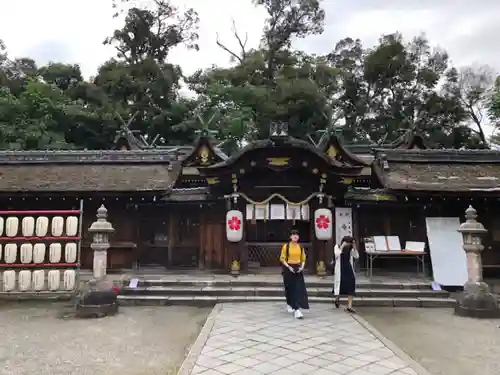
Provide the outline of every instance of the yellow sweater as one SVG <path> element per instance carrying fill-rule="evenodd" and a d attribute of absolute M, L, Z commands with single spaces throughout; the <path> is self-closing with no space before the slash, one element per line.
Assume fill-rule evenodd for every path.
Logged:
<path fill-rule="evenodd" d="M 305 251 L 303 251 L 301 246 L 297 243 L 294 243 L 290 242 L 289 245 L 289 250 L 288 259 L 287 263 L 293 265 L 304 263 L 305 263 L 306 259 Z M 287 244 L 285 244 L 282 248 L 280 257 L 280 261 L 282 262 L 286 261 L 286 252 Z"/>

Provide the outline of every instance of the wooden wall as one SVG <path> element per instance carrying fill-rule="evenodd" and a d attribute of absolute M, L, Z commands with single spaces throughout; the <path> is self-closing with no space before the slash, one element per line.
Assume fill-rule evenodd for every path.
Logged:
<path fill-rule="evenodd" d="M 228 251 L 225 229 L 225 212 L 218 207 L 218 209 L 210 210 L 201 212 L 201 219 L 199 243 L 200 257 L 202 260 L 200 266 L 204 268 L 217 269 L 229 269 L 232 260 Z"/>
<path fill-rule="evenodd" d="M 140 215 L 136 206 L 128 204 L 123 200 L 107 200 L 102 201 L 98 200 L 85 201 L 84 209 L 83 224 L 82 257 L 82 268 L 88 269 L 92 269 L 93 265 L 93 251 L 90 247 L 92 240 L 92 235 L 88 230 L 91 225 L 96 219 L 97 208 L 103 203 L 108 211 L 108 221 L 112 224 L 115 231 L 110 236 L 110 248 L 108 251 L 108 263 L 107 265 L 109 270 L 117 270 L 127 268 L 131 268 L 137 259 L 140 250 L 139 241 L 139 229 L 136 224 L 140 219 Z"/>

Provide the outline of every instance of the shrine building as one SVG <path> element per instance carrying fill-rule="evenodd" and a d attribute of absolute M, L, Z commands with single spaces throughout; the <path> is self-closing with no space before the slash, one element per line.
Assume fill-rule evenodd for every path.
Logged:
<path fill-rule="evenodd" d="M 423 243 L 425 253 L 429 252 L 428 218 L 463 218 L 465 209 L 471 204 L 478 212 L 479 219 L 488 230 L 484 243 L 483 264 L 486 276 L 500 276 L 500 219 L 496 213 L 500 211 L 500 151 L 432 149 L 419 134 L 409 131 L 395 143 L 378 145 L 348 145 L 333 131 L 325 133 L 317 144 L 289 137 L 284 131 L 249 144 L 230 156 L 217 147 L 208 132 L 201 132 L 193 145 L 152 147 L 125 129 L 117 138 L 114 150 L 83 151 L 0 151 L 0 201 L 4 210 L 34 210 L 77 209 L 83 199 L 83 232 L 81 263 L 83 268 L 92 268 L 93 254 L 90 235 L 87 230 L 93 221 L 98 207 L 104 203 L 115 231 L 111 238 L 107 268 L 111 271 L 158 266 L 168 269 L 195 268 L 227 271 L 236 264 L 243 272 L 279 266 L 279 250 L 293 228 L 299 230 L 301 241 L 308 254 L 308 272 L 315 272 L 319 264 L 330 262 L 334 244 L 347 234 L 356 238 L 361 255 L 360 267 L 364 269 L 366 244 L 377 243 L 373 238 L 385 238 L 387 247 L 395 246 L 404 251 L 410 244 Z M 412 265 L 388 261 L 380 265 L 390 270 L 406 269 Z"/>

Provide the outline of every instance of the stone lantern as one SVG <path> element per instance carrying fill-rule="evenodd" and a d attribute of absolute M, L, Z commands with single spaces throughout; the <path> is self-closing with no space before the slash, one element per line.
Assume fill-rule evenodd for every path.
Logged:
<path fill-rule="evenodd" d="M 109 234 L 113 233 L 114 229 L 111 223 L 107 221 L 107 210 L 102 204 L 97 211 L 97 220 L 90 226 L 89 231 L 93 236 L 91 248 L 94 252 L 93 263 L 93 277 L 98 280 L 103 278 L 106 276 L 107 262 L 107 251 L 110 247 L 109 238 Z"/>
<path fill-rule="evenodd" d="M 482 261 L 481 254 L 484 249 L 482 242 L 482 237 L 487 231 L 481 223 L 477 221 L 477 211 L 470 205 L 466 212 L 466 222 L 462 224 L 458 230 L 463 235 L 463 247 L 466 253 L 467 259 L 468 279 L 464 287 L 464 291 L 459 294 L 455 308 L 455 314 L 461 316 L 466 316 L 480 318 L 500 318 L 500 310 L 496 298 L 489 292 L 489 288 L 487 284 L 483 282 L 482 271 Z"/>

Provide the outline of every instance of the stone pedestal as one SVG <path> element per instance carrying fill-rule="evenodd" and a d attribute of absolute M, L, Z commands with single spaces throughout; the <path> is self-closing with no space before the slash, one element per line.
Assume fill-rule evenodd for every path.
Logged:
<path fill-rule="evenodd" d="M 489 292 L 489 288 L 487 284 L 483 282 L 482 273 L 482 261 L 481 254 L 484 249 L 481 238 L 487 231 L 481 223 L 476 220 L 477 216 L 477 211 L 470 206 L 466 211 L 466 222 L 462 224 L 458 230 L 463 236 L 464 247 L 467 257 L 468 280 L 464 286 L 464 290 L 457 298 L 455 309 L 455 315 L 462 316 L 480 318 L 500 318 L 500 309 L 496 297 Z"/>
<path fill-rule="evenodd" d="M 93 223 L 89 229 L 89 231 L 93 236 L 93 241 L 90 248 L 94 251 L 93 264 L 93 277 L 98 280 L 102 279 L 106 276 L 107 266 L 107 251 L 110 247 L 109 240 L 109 234 L 115 231 L 111 224 L 107 220 L 107 210 L 102 204 L 97 211 L 97 220 Z"/>
<path fill-rule="evenodd" d="M 476 283 L 467 283 L 464 287 L 464 291 L 458 296 L 455 308 L 455 315 L 478 318 L 500 318 L 500 309 L 496 297 L 489 292 L 489 288 L 487 284 L 483 282 Z"/>
<path fill-rule="evenodd" d="M 93 265 L 93 277 L 97 279 L 101 279 L 105 277 L 107 273 L 107 250 L 99 250 L 93 249 L 94 250 Z"/>
<path fill-rule="evenodd" d="M 117 314 L 119 306 L 118 305 L 117 294 L 113 289 L 113 284 L 102 277 L 99 281 L 94 279 L 89 281 L 86 286 L 86 290 L 83 291 L 76 306 L 75 317 L 80 318 L 100 318 Z"/>

